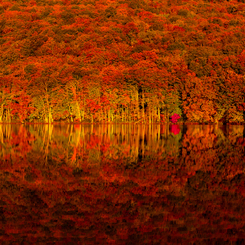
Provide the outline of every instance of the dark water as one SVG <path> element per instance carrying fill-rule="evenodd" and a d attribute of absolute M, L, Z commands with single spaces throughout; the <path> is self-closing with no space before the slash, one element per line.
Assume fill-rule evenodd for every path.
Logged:
<path fill-rule="evenodd" d="M 50 126 L 46 125 L 0 125 L 0 241 L 4 244 L 245 244 L 245 136 L 244 126 L 188 126 L 144 125 L 83 125 Z"/>

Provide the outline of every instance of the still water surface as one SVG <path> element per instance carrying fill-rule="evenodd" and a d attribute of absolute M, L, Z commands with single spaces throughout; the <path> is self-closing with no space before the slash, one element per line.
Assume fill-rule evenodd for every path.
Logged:
<path fill-rule="evenodd" d="M 221 127 L 210 125 L 189 125 L 185 126 L 171 125 L 62 125 L 0 125 L 0 240 L 5 244 L 245 244 L 245 131 L 244 126 Z"/>

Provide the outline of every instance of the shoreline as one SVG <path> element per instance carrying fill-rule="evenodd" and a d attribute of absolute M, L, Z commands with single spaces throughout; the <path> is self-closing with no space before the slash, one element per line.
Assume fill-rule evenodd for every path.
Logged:
<path fill-rule="evenodd" d="M 0 122 L 0 125 L 35 125 L 33 124 L 42 125 L 113 125 L 111 124 L 118 125 L 127 125 L 131 124 L 138 125 L 212 125 L 216 126 L 216 125 L 220 126 L 233 125 L 245 125 L 245 123 L 234 122 L 226 123 L 207 123 L 189 122 L 171 123 L 172 122 L 166 123 L 147 123 L 127 122 L 102 122 L 104 123 L 98 122 L 93 122 L 95 123 L 87 122 L 54 122 L 50 123 L 40 122 L 23 122 L 25 123 L 17 122 Z"/>

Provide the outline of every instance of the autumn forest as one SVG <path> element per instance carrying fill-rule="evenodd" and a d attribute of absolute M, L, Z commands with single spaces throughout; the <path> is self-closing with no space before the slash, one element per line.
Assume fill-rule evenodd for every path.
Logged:
<path fill-rule="evenodd" d="M 0 0 L 0 123 L 17 122 L 43 122 L 47 123 L 58 122 L 113 122 L 168 123 L 172 114 L 179 114 L 180 122 L 211 123 L 244 123 L 245 117 L 245 0 L 226 1 L 222 0 L 116 0 L 10 0 L 6 1 Z"/>

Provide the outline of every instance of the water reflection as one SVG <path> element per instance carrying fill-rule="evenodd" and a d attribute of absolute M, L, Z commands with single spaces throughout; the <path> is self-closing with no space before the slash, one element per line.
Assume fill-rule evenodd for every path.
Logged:
<path fill-rule="evenodd" d="M 194 244 L 212 244 L 235 241 L 242 245 L 245 241 L 245 219 L 243 209 L 245 202 L 245 149 L 244 126 L 225 126 L 221 127 L 209 125 L 182 126 L 176 125 L 121 125 L 4 125 L 0 125 L 0 182 L 1 186 L 0 201 L 0 238 L 7 243 L 19 243 L 27 241 L 46 244 L 52 242 L 82 244 Z"/>
<path fill-rule="evenodd" d="M 171 125 L 130 125 L 126 124 L 122 125 L 62 125 L 13 125 L 9 124 L 5 125 L 0 124 L 1 160 L 20 161 L 24 159 L 31 162 L 36 160 L 54 164 L 64 163 L 69 165 L 79 167 L 83 162 L 98 164 L 106 160 L 117 160 L 134 162 L 135 163 L 150 159 L 155 160 L 160 160 L 170 156 L 175 157 L 182 157 L 191 151 L 196 157 L 209 149 L 214 152 L 213 158 L 217 158 L 217 148 L 222 148 L 224 144 L 238 147 L 244 145 L 244 126 L 240 125 L 234 126 L 221 127 L 210 125 L 192 125 L 187 126 Z"/>
<path fill-rule="evenodd" d="M 175 124 L 174 125 L 170 125 L 170 132 L 174 134 L 175 135 L 179 134 L 180 132 L 180 126 Z"/>
<path fill-rule="evenodd" d="M 15 161 L 25 159 L 28 161 L 36 160 L 55 163 L 65 163 L 70 165 L 77 166 L 84 162 L 93 163 L 97 164 L 104 160 L 125 160 L 133 162 L 138 162 L 147 159 L 158 159 L 163 157 L 167 154 L 176 155 L 179 151 L 181 135 L 179 125 L 174 125 L 170 127 L 165 125 L 128 125 L 68 125 L 64 126 L 56 125 L 29 125 L 25 126 L 21 125 L 0 125 L 0 141 L 2 144 L 2 159 L 11 159 Z"/>

